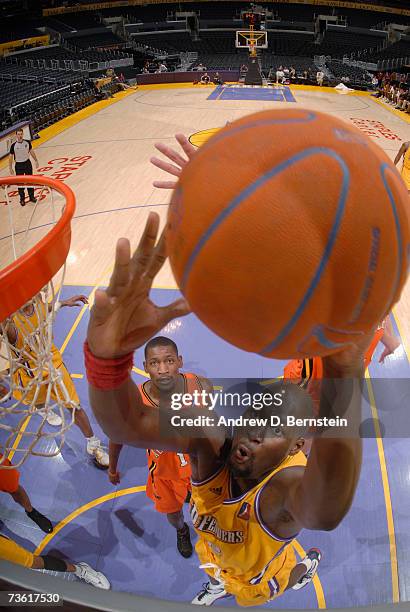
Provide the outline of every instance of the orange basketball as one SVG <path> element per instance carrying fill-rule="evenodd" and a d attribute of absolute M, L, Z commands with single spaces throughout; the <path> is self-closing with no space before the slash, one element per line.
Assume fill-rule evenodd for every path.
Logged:
<path fill-rule="evenodd" d="M 250 115 L 230 124 L 210 138 L 183 171 L 172 197 L 168 215 L 167 245 L 172 269 L 179 286 L 194 312 L 215 333 L 239 348 L 274 358 L 295 358 L 333 353 L 369 331 L 385 317 L 399 297 L 407 275 L 410 257 L 410 203 L 408 193 L 396 169 L 384 152 L 356 128 L 332 116 L 303 109 L 279 109 Z"/>

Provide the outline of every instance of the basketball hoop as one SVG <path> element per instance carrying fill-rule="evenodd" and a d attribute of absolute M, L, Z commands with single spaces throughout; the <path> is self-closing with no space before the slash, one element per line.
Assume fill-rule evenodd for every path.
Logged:
<path fill-rule="evenodd" d="M 10 453 L 19 455 L 18 460 L 13 462 L 15 466 L 21 465 L 29 455 L 54 456 L 60 452 L 66 432 L 73 423 L 76 406 L 71 401 L 57 364 L 53 362 L 52 341 L 52 330 L 65 271 L 65 262 L 69 252 L 71 239 L 71 222 L 75 209 L 75 198 L 71 189 L 59 181 L 40 176 L 0 177 L 0 290 L 1 294 L 0 313 L 0 468 L 7 469 L 4 461 Z M 36 203 L 20 207 L 17 188 L 34 189 Z M 46 418 L 53 412 L 62 418 L 62 425 L 49 431 Z M 59 278 L 59 291 L 55 290 L 55 277 L 61 269 L 63 274 Z M 64 407 L 74 408 L 69 413 Z"/>

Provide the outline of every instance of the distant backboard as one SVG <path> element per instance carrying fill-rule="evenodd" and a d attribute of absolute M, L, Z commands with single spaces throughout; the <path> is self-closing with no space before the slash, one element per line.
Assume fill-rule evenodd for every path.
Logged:
<path fill-rule="evenodd" d="M 242 31 L 236 31 L 236 48 L 250 48 L 254 47 L 261 48 L 268 48 L 267 35 L 267 31 L 252 31 L 244 30 Z"/>

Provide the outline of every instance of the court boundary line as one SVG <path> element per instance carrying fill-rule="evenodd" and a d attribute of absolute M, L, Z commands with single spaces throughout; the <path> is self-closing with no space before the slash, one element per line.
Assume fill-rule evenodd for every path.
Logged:
<path fill-rule="evenodd" d="M 382 485 L 385 505 L 387 526 L 388 533 L 391 571 L 392 599 L 392 603 L 399 603 L 400 599 L 399 578 L 398 567 L 397 550 L 393 511 L 387 466 L 379 422 L 380 422 L 370 375 L 368 368 L 365 373 L 366 384 L 369 396 L 369 401 L 376 438 L 377 448 L 382 481 Z"/>

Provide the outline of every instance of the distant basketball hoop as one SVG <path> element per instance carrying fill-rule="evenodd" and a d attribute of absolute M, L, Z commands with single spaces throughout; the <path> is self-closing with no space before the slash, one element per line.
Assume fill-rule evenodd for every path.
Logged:
<path fill-rule="evenodd" d="M 267 33 L 266 31 L 246 30 L 237 30 L 236 35 L 235 46 L 240 49 L 246 48 L 251 49 L 252 47 L 256 49 L 259 48 L 268 48 Z"/>

